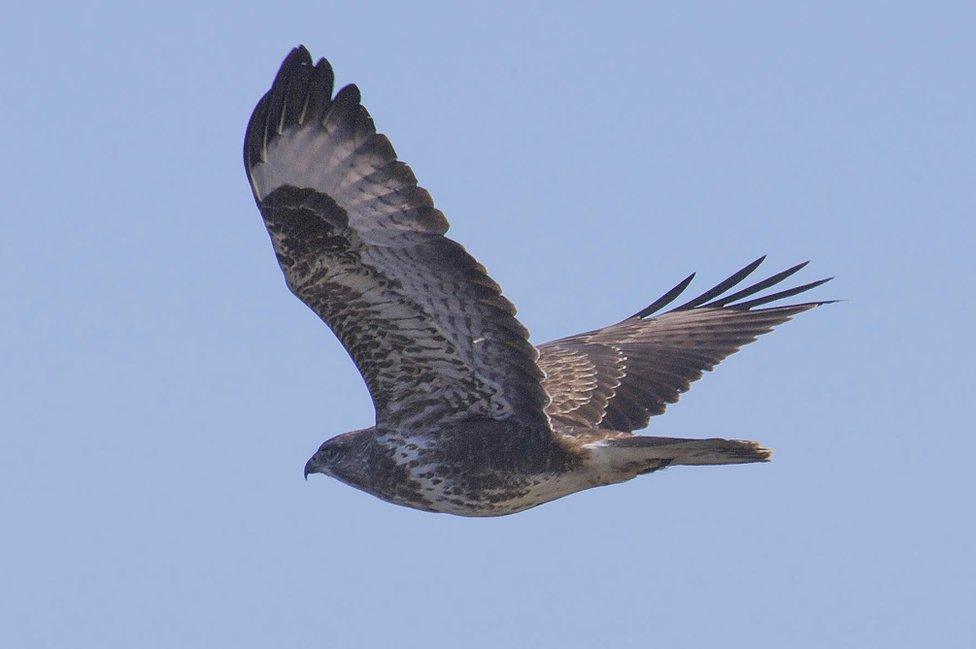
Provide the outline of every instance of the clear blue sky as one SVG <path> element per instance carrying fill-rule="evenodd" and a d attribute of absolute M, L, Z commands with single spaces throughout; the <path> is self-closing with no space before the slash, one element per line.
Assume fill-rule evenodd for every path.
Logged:
<path fill-rule="evenodd" d="M 976 185 L 976 102 L 972 3 L 912 10 L 890 3 L 823 3 L 803 10 L 776 3 L 659 9 L 504 3 L 462 9 L 433 3 L 167 3 L 137 10 L 126 3 L 19 3 L 7 9 L 0 30 L 0 103 L 4 120 L 0 202 L 0 427 L 0 644 L 4 647 L 698 647 L 972 647 L 976 639 L 972 351 Z M 485 264 L 515 303 L 537 342 L 608 323 L 635 311 L 695 269 L 703 287 L 767 252 L 770 272 L 813 258 L 801 279 L 837 275 L 816 297 L 851 300 L 806 314 L 728 360 L 651 426 L 656 434 L 760 439 L 778 452 L 771 465 L 674 470 L 564 499 L 513 517 L 474 521 L 401 509 L 327 479 L 302 480 L 302 465 L 321 440 L 372 423 L 372 408 L 358 375 L 331 333 L 286 290 L 241 168 L 241 143 L 246 120 L 289 48 L 300 42 L 333 62 L 340 83 L 358 82 L 373 116 L 452 222 L 452 233 Z"/>

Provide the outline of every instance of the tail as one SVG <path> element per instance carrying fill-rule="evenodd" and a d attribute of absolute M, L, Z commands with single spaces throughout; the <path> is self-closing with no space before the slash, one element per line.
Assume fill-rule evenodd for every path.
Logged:
<path fill-rule="evenodd" d="M 773 452 L 754 441 L 713 438 L 709 439 L 692 439 L 640 436 L 623 438 L 605 440 L 601 445 L 611 465 L 618 470 L 645 473 L 671 465 L 718 465 L 763 462 L 770 461 Z"/>

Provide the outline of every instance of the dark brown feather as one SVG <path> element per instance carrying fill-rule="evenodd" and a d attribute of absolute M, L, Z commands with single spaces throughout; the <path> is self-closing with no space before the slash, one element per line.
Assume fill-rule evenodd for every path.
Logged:
<path fill-rule="evenodd" d="M 662 414 L 668 404 L 676 402 L 692 383 L 730 354 L 799 313 L 826 303 L 821 301 L 759 309 L 754 307 L 814 288 L 829 280 L 821 280 L 745 302 L 737 301 L 779 283 L 805 266 L 801 264 L 779 273 L 724 298 L 720 296 L 739 283 L 760 265 L 763 256 L 694 299 L 662 315 L 648 317 L 678 297 L 694 275 L 688 277 L 649 306 L 623 321 L 605 328 L 539 345 L 539 364 L 546 375 L 543 385 L 552 398 L 546 412 L 555 423 L 630 432 L 647 426 L 651 416 Z"/>
<path fill-rule="evenodd" d="M 243 153 L 248 176 L 289 288 L 332 329 L 361 371 L 376 407 L 377 423 L 399 430 L 422 429 L 470 418 L 511 419 L 551 442 L 551 429 L 543 409 L 548 402 L 536 361 L 537 353 L 515 315 L 515 309 L 481 265 L 457 243 L 442 236 L 449 224 L 405 163 L 398 161 L 389 139 L 377 132 L 355 85 L 347 85 L 331 97 L 334 74 L 324 59 L 315 64 L 302 46 L 287 56 L 270 90 L 258 103 L 247 128 Z"/>

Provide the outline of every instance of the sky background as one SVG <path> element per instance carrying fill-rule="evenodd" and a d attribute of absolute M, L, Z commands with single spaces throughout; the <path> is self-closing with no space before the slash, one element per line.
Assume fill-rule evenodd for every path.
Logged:
<path fill-rule="evenodd" d="M 8 6 L 0 30 L 0 109 L 4 118 L 0 195 L 0 647 L 534 647 L 973 647 L 976 639 L 972 352 L 976 183 L 976 12 L 970 2 L 906 9 L 907 3 L 732 4 L 671 8 L 565 3 L 219 3 L 35 3 Z M 647 304 L 693 270 L 702 290 L 764 253 L 767 274 L 812 258 L 797 282 L 837 276 L 812 297 L 850 300 L 806 314 L 725 362 L 651 426 L 656 435 L 758 438 L 778 453 L 770 465 L 677 469 L 563 499 L 512 517 L 474 520 L 397 508 L 331 480 L 301 478 L 306 458 L 329 436 L 373 424 L 371 402 L 353 366 L 328 329 L 287 291 L 245 180 L 240 150 L 246 120 L 289 49 L 300 42 L 332 61 L 340 84 L 358 82 L 370 112 L 452 222 L 452 232 L 497 278 L 538 342 L 613 322 Z"/>

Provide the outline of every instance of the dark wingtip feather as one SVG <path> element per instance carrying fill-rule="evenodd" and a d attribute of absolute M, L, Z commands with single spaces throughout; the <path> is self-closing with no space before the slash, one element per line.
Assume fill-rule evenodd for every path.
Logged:
<path fill-rule="evenodd" d="M 700 306 L 717 297 L 732 287 L 738 284 L 749 275 L 765 260 L 766 256 L 763 255 L 718 284 L 699 296 L 672 310 L 677 311 L 688 310 Z"/>
<path fill-rule="evenodd" d="M 244 155 L 245 166 L 249 169 L 262 158 L 271 130 L 277 128 L 275 121 L 280 121 L 284 111 L 285 97 L 296 76 L 301 67 L 306 66 L 311 67 L 311 57 L 308 51 L 302 44 L 290 50 L 280 66 L 271 87 L 259 101 L 251 115 L 245 134 Z"/>
<path fill-rule="evenodd" d="M 822 306 L 847 301 L 842 299 L 830 300 L 815 301 L 785 305 L 760 308 L 753 308 L 748 310 L 749 313 L 778 312 L 790 311 L 789 318 L 796 314 Z M 735 309 L 735 307 L 727 307 L 731 309 Z"/>
<path fill-rule="evenodd" d="M 345 104 L 354 105 L 360 103 L 361 99 L 361 92 L 356 84 L 348 84 L 338 91 L 334 99 L 337 104 Z"/>
<path fill-rule="evenodd" d="M 300 123 L 308 121 L 319 121 L 331 102 L 334 82 L 334 73 L 330 64 L 326 59 L 320 58 L 313 67 L 308 82 L 304 109 L 299 119 Z"/>
<path fill-rule="evenodd" d="M 245 166 L 249 169 L 263 158 L 265 147 L 285 126 L 319 118 L 331 102 L 334 82 L 334 73 L 328 61 L 322 57 L 315 64 L 307 48 L 301 44 L 291 49 L 282 62 L 271 86 L 255 107 L 248 124 L 245 136 L 244 156 Z M 347 95 L 358 97 L 358 92 L 347 93 Z"/>
<path fill-rule="evenodd" d="M 629 319 L 636 319 L 648 316 L 656 312 L 673 301 L 684 291 L 694 278 L 697 273 L 692 273 L 670 290 L 651 304 L 628 318 Z"/>
<path fill-rule="evenodd" d="M 301 64 L 305 64 L 312 65 L 312 58 L 307 48 L 303 44 L 299 44 L 291 50 L 284 63 Z"/>
<path fill-rule="evenodd" d="M 833 279 L 833 277 L 829 277 L 802 285 L 794 288 L 781 291 L 776 293 L 751 300 L 730 305 L 729 308 L 740 310 L 749 310 L 755 307 L 802 293 L 817 287 Z M 830 301 L 817 302 L 818 305 L 829 303 Z"/>
<path fill-rule="evenodd" d="M 756 269 L 766 259 L 763 255 L 701 295 L 669 312 L 689 310 L 702 307 L 747 310 L 810 290 L 830 281 L 833 277 L 820 280 L 751 300 L 738 302 L 765 289 L 778 284 L 805 268 L 811 261 L 802 262 L 725 297 L 719 297 L 726 291 L 739 283 Z M 690 284 L 696 274 L 692 273 L 656 301 L 631 316 L 627 320 L 644 318 L 652 315 L 675 300 Z M 838 300 L 827 300 L 793 305 L 787 305 L 773 308 L 813 307 L 836 302 Z"/>
<path fill-rule="evenodd" d="M 288 78 L 294 75 L 297 69 L 305 66 L 312 67 L 312 60 L 308 51 L 303 45 L 299 45 L 291 50 L 283 61 L 273 82 L 271 92 L 273 93 L 275 89 L 287 84 Z"/>
<path fill-rule="evenodd" d="M 728 296 L 720 298 L 708 303 L 707 306 L 718 308 L 754 294 L 783 281 L 805 267 L 810 263 L 808 260 L 779 273 L 773 275 L 759 282 Z"/>

